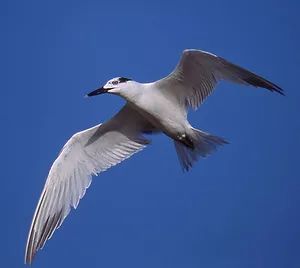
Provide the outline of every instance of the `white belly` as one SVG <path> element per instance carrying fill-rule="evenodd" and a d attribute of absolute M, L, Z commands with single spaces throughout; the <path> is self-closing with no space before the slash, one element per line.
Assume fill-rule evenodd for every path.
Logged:
<path fill-rule="evenodd" d="M 164 96 L 160 94 L 155 94 L 155 92 L 149 92 L 148 94 L 144 94 L 134 105 L 138 112 L 139 112 L 157 128 L 159 129 L 167 135 L 173 138 L 178 136 L 179 134 L 186 133 L 186 129 L 191 127 L 187 120 L 185 112 L 180 109 L 181 108 L 169 100 Z"/>

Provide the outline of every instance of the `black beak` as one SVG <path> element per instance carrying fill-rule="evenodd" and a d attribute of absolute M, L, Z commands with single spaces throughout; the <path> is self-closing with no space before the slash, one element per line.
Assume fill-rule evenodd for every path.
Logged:
<path fill-rule="evenodd" d="M 87 96 L 89 97 L 98 95 L 106 93 L 109 89 L 110 88 L 106 88 L 106 89 L 102 87 L 100 88 L 99 88 L 91 92 L 86 95 Z"/>

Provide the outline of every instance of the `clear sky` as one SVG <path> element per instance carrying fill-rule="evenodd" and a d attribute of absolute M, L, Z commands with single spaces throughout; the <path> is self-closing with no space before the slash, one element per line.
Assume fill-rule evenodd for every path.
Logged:
<path fill-rule="evenodd" d="M 295 1 L 258 0 L 246 1 L 135 1 L 33 1 L 7 0 L 0 2 L 1 57 L 0 68 L 1 74 L 0 107 L 2 152 L 1 157 L 1 191 L 0 254 L 2 267 L 23 267 L 23 255 L 30 222 L 50 166 L 66 141 L 73 133 L 109 119 L 125 103 L 119 97 L 109 95 L 86 99 L 83 95 L 115 76 L 130 77 L 141 82 L 153 81 L 167 75 L 175 66 L 184 48 L 197 48 L 213 52 L 253 71 L 282 86 L 287 94 L 286 98 L 263 90 L 222 83 L 214 93 L 197 112 L 190 114 L 190 120 L 195 127 L 226 138 L 230 143 L 208 158 L 200 161 L 188 174 L 181 171 L 172 143 L 164 136 L 153 136 L 151 146 L 123 163 L 94 179 L 85 197 L 35 259 L 34 267 L 62 267 L 197 268 L 300 267 L 300 224 L 299 207 L 300 203 L 299 142 L 300 135 L 299 76 L 300 55 L 299 4 Z"/>

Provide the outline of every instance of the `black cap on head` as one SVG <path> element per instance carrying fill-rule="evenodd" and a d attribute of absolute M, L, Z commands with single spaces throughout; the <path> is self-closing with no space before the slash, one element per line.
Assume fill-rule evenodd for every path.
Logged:
<path fill-rule="evenodd" d="M 127 82 L 127 81 L 131 81 L 132 79 L 127 78 L 123 77 L 120 77 L 119 80 L 120 83 Z"/>

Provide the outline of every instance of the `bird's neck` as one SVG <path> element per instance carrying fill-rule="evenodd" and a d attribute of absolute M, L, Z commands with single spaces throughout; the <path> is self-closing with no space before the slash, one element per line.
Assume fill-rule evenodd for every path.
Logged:
<path fill-rule="evenodd" d="M 125 89 L 120 92 L 120 96 L 122 97 L 129 102 L 133 102 L 133 103 L 137 101 L 143 93 L 145 89 L 143 84 L 136 82 L 132 82 L 129 87 Z"/>

